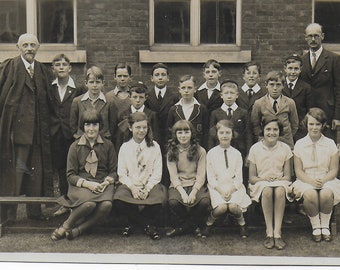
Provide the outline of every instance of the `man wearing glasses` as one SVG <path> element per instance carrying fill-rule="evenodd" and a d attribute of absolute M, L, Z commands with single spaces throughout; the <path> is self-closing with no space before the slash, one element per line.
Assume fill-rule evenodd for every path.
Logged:
<path fill-rule="evenodd" d="M 340 125 L 340 56 L 323 48 L 322 43 L 324 38 L 324 34 L 322 30 L 322 26 L 316 23 L 310 23 L 305 30 L 305 39 L 309 47 L 308 53 L 305 54 L 302 58 L 303 67 L 301 74 L 302 79 L 311 85 L 313 98 L 315 107 L 319 107 L 325 111 L 327 116 L 327 129 L 323 131 L 325 135 L 333 139 L 336 139 L 336 127 Z"/>

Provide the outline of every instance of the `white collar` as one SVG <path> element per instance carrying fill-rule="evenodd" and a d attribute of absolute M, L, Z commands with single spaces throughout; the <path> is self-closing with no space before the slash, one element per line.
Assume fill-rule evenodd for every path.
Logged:
<path fill-rule="evenodd" d="M 30 63 L 26 60 L 24 59 L 22 55 L 21 54 L 21 58 L 24 64 L 26 69 L 28 69 L 29 65 L 30 67 L 31 65 L 34 70 L 34 65 L 35 61 L 34 61 L 31 63 Z"/>
<path fill-rule="evenodd" d="M 251 88 L 245 83 L 241 88 L 244 92 L 247 92 L 247 90 L 252 89 L 254 92 L 255 93 L 256 93 L 262 88 L 257 83 Z"/>
<path fill-rule="evenodd" d="M 156 96 L 158 96 L 158 92 L 161 91 L 161 95 L 163 98 L 167 89 L 166 86 L 161 89 L 156 86 L 154 86 L 154 88 Z"/>
<path fill-rule="evenodd" d="M 271 104 L 273 104 L 275 100 L 279 103 L 280 103 L 282 95 L 282 93 L 277 99 L 273 99 L 268 93 L 267 96 L 271 102 Z"/>
<path fill-rule="evenodd" d="M 193 105 L 192 106 L 196 104 L 199 105 L 201 104 L 197 101 L 197 99 L 193 97 L 193 101 L 192 104 L 188 104 L 187 106 Z M 182 100 L 184 99 L 182 98 L 174 105 L 179 105 L 183 106 Z M 185 104 L 184 106 L 186 106 Z"/>
<path fill-rule="evenodd" d="M 81 101 L 86 101 L 84 100 L 90 99 L 88 90 L 83 96 L 81 99 Z M 106 103 L 106 99 L 104 94 L 101 92 L 100 93 L 97 99 L 101 99 L 102 100 Z"/>
<path fill-rule="evenodd" d="M 131 107 L 131 111 L 132 113 L 137 112 L 144 112 L 145 106 L 146 105 L 142 105 L 142 107 L 137 110 L 132 104 Z"/>
<path fill-rule="evenodd" d="M 316 55 L 316 59 L 318 59 L 321 54 L 323 50 L 323 49 L 322 45 L 318 50 L 314 52 Z M 310 58 L 311 60 L 313 56 L 312 55 L 313 51 L 311 49 L 310 52 Z"/>
<path fill-rule="evenodd" d="M 314 144 L 322 145 L 327 146 L 325 137 L 322 133 L 320 139 L 316 142 L 314 143 L 311 139 L 308 133 L 305 137 L 306 141 L 306 146 L 310 146 Z"/>
<path fill-rule="evenodd" d="M 126 91 L 120 90 L 117 85 L 113 90 L 115 96 L 117 96 L 119 92 L 123 92 L 124 94 L 124 92 L 131 93 L 129 92 L 129 88 L 127 88 L 128 90 Z"/>
<path fill-rule="evenodd" d="M 293 85 L 293 89 L 294 89 L 297 82 L 298 78 L 296 80 L 292 81 L 289 80 L 287 76 L 286 81 L 287 85 L 289 88 L 289 84 L 292 83 Z"/>
<path fill-rule="evenodd" d="M 67 83 L 66 87 L 76 88 L 74 80 L 69 76 L 69 79 Z M 58 78 L 56 78 L 52 83 L 52 85 L 58 85 L 56 86 L 60 87 Z"/>
<path fill-rule="evenodd" d="M 198 89 L 198 91 L 206 89 L 210 89 L 207 87 L 207 82 L 204 82 Z M 213 90 L 215 89 L 219 91 L 220 91 L 220 82 L 218 81 L 216 86 L 215 86 Z"/>
<path fill-rule="evenodd" d="M 228 112 L 228 108 L 230 108 L 234 111 L 233 112 L 238 108 L 238 106 L 235 102 L 231 105 L 233 106 L 229 106 L 224 103 L 222 104 L 221 109 L 226 112 Z"/>
<path fill-rule="evenodd" d="M 80 138 L 78 142 L 78 145 L 86 145 L 87 140 L 85 135 L 83 134 Z M 100 144 L 104 143 L 103 140 L 99 134 L 96 140 L 97 143 L 102 143 Z"/>
<path fill-rule="evenodd" d="M 145 139 L 142 139 L 144 140 L 140 143 L 134 142 L 136 141 L 132 138 L 131 137 L 130 141 L 134 148 L 137 149 L 139 146 L 141 150 L 142 150 L 147 147 L 147 145 Z"/>

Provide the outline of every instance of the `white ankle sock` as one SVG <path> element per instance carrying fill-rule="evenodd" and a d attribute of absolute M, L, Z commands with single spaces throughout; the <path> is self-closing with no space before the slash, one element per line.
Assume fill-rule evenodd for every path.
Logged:
<path fill-rule="evenodd" d="M 315 215 L 317 216 L 311 217 L 309 215 L 309 217 L 313 230 L 316 229 L 321 228 L 321 224 L 319 215 Z"/>
<path fill-rule="evenodd" d="M 242 217 L 236 218 L 236 219 L 238 223 L 240 226 L 244 226 L 246 224 L 242 213 L 241 216 Z"/>
<path fill-rule="evenodd" d="M 331 217 L 331 213 L 327 214 L 325 214 L 321 212 L 320 211 L 320 216 L 321 228 L 329 228 L 330 219 Z"/>

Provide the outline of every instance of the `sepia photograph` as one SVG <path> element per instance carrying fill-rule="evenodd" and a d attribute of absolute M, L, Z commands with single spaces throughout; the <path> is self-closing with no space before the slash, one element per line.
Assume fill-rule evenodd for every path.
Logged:
<path fill-rule="evenodd" d="M 340 268 L 340 206 L 340 170 L 340 0 L 13 0 L 0 0 L 0 265 L 4 270 L 18 267 L 79 269 L 115 267 L 119 269 L 229 269 L 314 268 Z"/>

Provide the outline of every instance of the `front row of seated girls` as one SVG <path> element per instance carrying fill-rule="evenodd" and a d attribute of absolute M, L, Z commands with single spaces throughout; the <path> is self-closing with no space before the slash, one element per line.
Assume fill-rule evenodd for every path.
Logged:
<path fill-rule="evenodd" d="M 84 135 L 73 143 L 69 151 L 67 173 L 69 184 L 68 195 L 59 199 L 59 203 L 72 209 L 70 216 L 50 237 L 55 241 L 63 238 L 74 239 L 109 214 L 113 200 L 120 214 L 126 217 L 126 222 L 121 235 L 129 236 L 135 223 L 142 225 L 147 235 L 154 240 L 161 238 L 157 226 L 162 207 L 168 198 L 172 226 L 166 233 L 169 237 L 193 232 L 200 237 L 205 238 L 215 220 L 229 213 L 235 217 L 240 227 L 240 234 L 244 239 L 248 234 L 243 214 L 252 201 L 261 201 L 266 227 L 266 235 L 264 246 L 269 249 L 284 249 L 286 244 L 281 235 L 281 228 L 286 200 L 301 199 L 312 226 L 312 239 L 317 242 L 322 241 L 332 241 L 329 226 L 332 209 L 340 200 L 340 181 L 336 178 L 339 160 L 338 150 L 334 142 L 321 134 L 326 124 L 326 114 L 319 108 L 311 108 L 304 120 L 308 134 L 297 142 L 294 149 L 294 164 L 297 180 L 291 184 L 291 162 L 292 154 L 289 146 L 278 140 L 283 126 L 277 118 L 263 118 L 262 123 L 263 139 L 252 146 L 249 153 L 249 197 L 242 182 L 242 157 L 239 151 L 230 145 L 233 134 L 233 123 L 229 120 L 221 120 L 216 125 L 219 144 L 207 153 L 197 142 L 194 129 L 189 121 L 181 120 L 174 125 L 167 156 L 167 162 L 171 183 L 168 193 L 160 183 L 162 171 L 162 160 L 159 146 L 153 139 L 146 115 L 141 112 L 133 113 L 128 117 L 130 136 L 120 149 L 118 157 L 118 175 L 120 184 L 115 192 L 112 184 L 117 180 L 116 169 L 117 160 L 113 144 L 99 136 L 100 116 L 96 111 L 83 114 L 82 125 L 84 129 Z M 205 176 L 207 172 L 208 190 L 205 185 Z"/>

